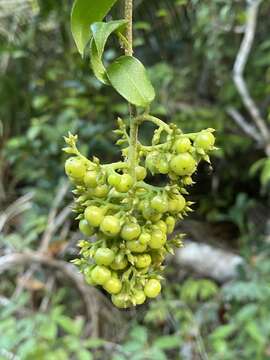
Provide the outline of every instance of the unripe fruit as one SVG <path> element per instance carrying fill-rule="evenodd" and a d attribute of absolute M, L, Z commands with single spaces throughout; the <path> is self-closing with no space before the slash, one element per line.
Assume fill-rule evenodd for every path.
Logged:
<path fill-rule="evenodd" d="M 207 131 L 200 131 L 202 132 L 198 134 L 194 142 L 195 147 L 198 148 L 205 150 L 203 151 L 208 151 L 213 148 L 213 147 L 215 143 L 215 138 L 213 134 L 209 131 L 205 130 Z"/>
<path fill-rule="evenodd" d="M 180 176 L 190 175 L 194 173 L 196 169 L 196 162 L 192 156 L 188 153 L 181 153 L 183 154 L 176 155 L 171 159 L 170 163 L 170 167 L 173 172 Z"/>
<path fill-rule="evenodd" d="M 137 181 L 141 181 L 145 179 L 147 175 L 147 170 L 142 166 L 136 166 L 136 170 L 135 168 L 136 174 L 136 179 Z"/>
<path fill-rule="evenodd" d="M 120 294 L 112 295 L 111 300 L 112 298 L 112 302 L 116 307 L 121 308 L 126 308 L 130 305 L 128 299 L 127 300 L 127 295 L 122 293 L 118 293 Z"/>
<path fill-rule="evenodd" d="M 104 289 L 110 294 L 117 294 L 121 291 L 122 287 L 122 285 L 121 281 L 117 278 L 110 278 L 103 286 Z"/>
<path fill-rule="evenodd" d="M 128 241 L 126 244 L 127 248 L 132 252 L 139 253 L 141 253 L 145 251 L 147 247 L 147 245 L 145 244 L 140 243 L 138 240 L 134 240 L 132 241 Z"/>
<path fill-rule="evenodd" d="M 93 196 L 100 198 L 102 198 L 106 197 L 109 191 L 109 187 L 105 184 L 101 185 L 99 185 L 95 188 L 94 188 L 93 192 Z"/>
<path fill-rule="evenodd" d="M 122 270 L 126 268 L 128 264 L 128 262 L 126 258 L 121 255 L 117 255 L 114 260 L 110 266 L 113 270 L 117 271 L 118 270 Z"/>
<path fill-rule="evenodd" d="M 151 205 L 152 209 L 153 209 L 159 213 L 162 213 L 167 211 L 168 209 L 168 202 L 165 196 L 156 195 L 151 201 Z"/>
<path fill-rule="evenodd" d="M 190 138 L 186 138 L 182 137 L 184 138 L 180 138 L 175 142 L 174 147 L 175 149 L 178 154 L 188 152 L 191 148 L 192 147 L 191 142 L 189 139 Z"/>
<path fill-rule="evenodd" d="M 144 254 L 140 255 L 137 255 L 135 259 L 135 266 L 138 268 L 145 268 L 150 266 L 151 262 L 151 256 L 148 254 Z"/>
<path fill-rule="evenodd" d="M 118 192 L 124 193 L 129 191 L 132 187 L 134 183 L 134 180 L 131 175 L 127 174 L 122 174 L 124 175 L 121 175 L 120 183 L 114 186 Z"/>
<path fill-rule="evenodd" d="M 115 255 L 113 251 L 111 249 L 107 248 L 99 248 L 96 252 L 94 258 L 98 266 L 99 265 L 103 265 L 108 266 L 114 261 Z"/>
<path fill-rule="evenodd" d="M 84 182 L 87 187 L 93 188 L 97 186 L 97 176 L 98 176 L 96 171 L 87 171 L 85 174 L 84 178 Z"/>
<path fill-rule="evenodd" d="M 165 175 L 166 174 L 169 172 L 169 165 L 168 161 L 164 159 L 161 159 L 157 162 L 156 167 L 158 172 Z"/>
<path fill-rule="evenodd" d="M 87 236 L 90 236 L 94 234 L 94 230 L 91 226 L 90 227 L 88 223 L 85 219 L 81 219 L 83 220 L 80 220 L 79 225 L 79 229 L 82 233 L 83 234 Z"/>
<path fill-rule="evenodd" d="M 160 249 L 166 242 L 167 238 L 165 234 L 160 230 L 157 229 L 152 232 L 151 239 L 148 245 L 151 249 Z"/>
<path fill-rule="evenodd" d="M 149 233 L 143 232 L 138 239 L 138 241 L 142 244 L 147 244 L 151 239 L 151 235 Z"/>
<path fill-rule="evenodd" d="M 133 296 L 133 300 L 135 301 L 136 305 L 140 305 L 144 303 L 146 299 L 146 297 L 144 291 L 140 290 L 136 290 Z"/>
<path fill-rule="evenodd" d="M 175 218 L 171 216 L 170 216 L 166 218 L 167 230 L 168 234 L 169 234 L 173 233 L 175 226 L 175 222 L 176 224 Z"/>
<path fill-rule="evenodd" d="M 100 226 L 101 223 L 104 218 L 104 209 L 100 208 L 96 206 L 89 206 L 85 209 L 84 214 L 84 216 L 88 223 L 93 226 L 95 227 Z"/>
<path fill-rule="evenodd" d="M 72 157 L 68 159 L 67 159 L 65 163 L 65 168 L 66 174 L 70 177 L 72 177 L 75 181 L 78 180 L 83 180 L 85 174 L 87 169 L 87 161 L 79 157 Z"/>
<path fill-rule="evenodd" d="M 99 285 L 103 285 L 104 284 L 110 279 L 111 275 L 111 271 L 108 269 L 106 267 L 97 265 L 92 271 L 91 273 L 91 277 L 93 280 L 93 281 Z"/>
<path fill-rule="evenodd" d="M 100 225 L 100 229 L 105 235 L 110 236 L 115 236 L 119 234 L 121 229 L 121 226 L 120 221 L 117 217 L 110 215 L 106 216 L 105 216 Z"/>
<path fill-rule="evenodd" d="M 139 236 L 141 232 L 141 228 L 139 224 L 135 223 L 128 223 L 124 225 L 121 231 L 121 236 L 124 240 L 129 241 L 133 240 L 139 237 Z"/>
<path fill-rule="evenodd" d="M 88 269 L 87 267 L 84 271 L 84 274 L 86 282 L 90 285 L 97 285 L 97 284 L 93 279 L 91 275 L 92 269 L 88 267 Z"/>
<path fill-rule="evenodd" d="M 108 181 L 108 182 L 110 185 L 115 187 L 119 185 L 121 179 L 121 175 L 117 174 L 118 173 L 114 173 L 110 175 L 109 174 Z"/>
<path fill-rule="evenodd" d="M 179 213 L 184 210 L 184 209 L 186 205 L 186 201 L 184 197 L 180 194 L 179 194 L 174 197 L 174 198 L 169 200 L 168 207 L 169 212 L 174 213 Z"/>
<path fill-rule="evenodd" d="M 159 220 L 154 226 L 159 229 L 164 233 L 166 234 L 167 232 L 167 227 L 166 223 L 162 220 Z"/>
<path fill-rule="evenodd" d="M 161 286 L 160 281 L 159 281 L 155 279 L 150 279 L 146 284 L 144 288 L 144 292 L 146 296 L 150 298 L 154 298 L 158 296 L 161 290 Z"/>

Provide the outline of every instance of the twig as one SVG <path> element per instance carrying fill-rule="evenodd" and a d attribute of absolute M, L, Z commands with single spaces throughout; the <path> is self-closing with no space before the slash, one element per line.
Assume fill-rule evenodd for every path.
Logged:
<path fill-rule="evenodd" d="M 227 113 L 236 123 L 248 136 L 254 140 L 259 143 L 261 143 L 261 139 L 262 141 L 260 134 L 256 128 L 247 122 L 240 112 L 235 108 L 233 107 L 228 107 L 226 110 Z"/>
<path fill-rule="evenodd" d="M 2 231 L 6 223 L 23 212 L 27 210 L 31 207 L 31 201 L 34 195 L 34 192 L 30 192 L 25 195 L 17 199 L 17 200 L 7 207 L 7 209 L 1 213 L 0 214 L 0 232 Z"/>
<path fill-rule="evenodd" d="M 70 185 L 66 182 L 62 185 L 61 185 L 59 190 L 56 196 L 50 211 L 49 214 L 48 218 L 47 227 L 43 235 L 39 249 L 40 252 L 46 252 L 47 250 L 52 237 L 55 233 L 58 227 L 59 227 L 59 223 L 62 224 L 67 216 L 70 212 L 67 210 L 64 212 L 65 216 L 60 218 L 61 219 L 60 223 L 58 217 L 58 226 L 56 226 L 56 219 L 58 207 L 59 207 L 68 190 L 69 186 Z"/>
<path fill-rule="evenodd" d="M 28 251 L 30 252 L 16 253 L 6 255 L 0 258 L 0 274 L 7 270 L 16 268 L 16 266 L 22 265 L 26 265 L 35 263 L 47 266 L 48 267 L 59 270 L 74 283 L 74 285 L 78 290 L 81 295 L 86 307 L 87 317 L 91 320 L 92 328 L 91 335 L 95 337 L 99 336 L 99 310 L 102 304 L 107 308 L 109 308 L 109 313 L 114 321 L 119 317 L 120 312 L 113 308 L 109 301 L 96 289 L 85 284 L 83 277 L 72 264 L 67 263 L 64 261 L 54 259 L 44 254 L 38 252 Z"/>
<path fill-rule="evenodd" d="M 265 144 L 269 144 L 270 133 L 268 128 L 264 120 L 261 115 L 259 110 L 255 102 L 251 96 L 244 78 L 244 72 L 253 43 L 254 40 L 257 22 L 258 11 L 261 0 L 252 0 L 254 1 L 247 0 L 247 20 L 243 39 L 241 44 L 234 64 L 233 71 L 233 79 L 244 104 L 256 126 L 260 132 L 261 138 Z"/>

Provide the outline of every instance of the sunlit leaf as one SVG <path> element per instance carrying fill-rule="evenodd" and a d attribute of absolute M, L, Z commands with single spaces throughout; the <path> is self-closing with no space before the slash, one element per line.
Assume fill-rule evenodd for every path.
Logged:
<path fill-rule="evenodd" d="M 96 1 L 84 0 L 75 0 L 72 10 L 71 17 L 71 30 L 76 44 L 79 52 L 83 54 L 85 46 L 89 42 L 90 38 L 90 27 L 94 22 L 101 21 L 106 15 L 112 7 L 115 4 L 117 0 L 100 0 Z"/>
<path fill-rule="evenodd" d="M 108 67 L 107 72 L 108 77 L 112 85 L 120 95 L 121 95 L 128 101 L 132 104 L 137 106 L 146 107 L 153 101 L 155 96 L 155 92 L 153 87 L 148 77 L 145 69 L 143 65 L 140 61 L 135 58 L 131 56 L 122 56 L 117 59 Z"/>

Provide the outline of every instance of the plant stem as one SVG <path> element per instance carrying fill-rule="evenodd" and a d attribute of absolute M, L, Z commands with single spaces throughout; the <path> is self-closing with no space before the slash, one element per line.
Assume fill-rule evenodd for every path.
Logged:
<path fill-rule="evenodd" d="M 130 104 L 130 134 L 129 155 L 128 157 L 129 161 L 130 173 L 136 183 L 136 171 L 135 171 L 137 163 L 137 155 L 138 133 L 138 123 L 136 119 L 133 115 L 133 110 Z M 126 34 L 127 42 L 125 49 L 125 54 L 128 56 L 132 56 L 133 52 L 133 36 L 132 32 L 133 26 L 133 0 L 125 0 L 125 19 L 128 21 Z"/>
<path fill-rule="evenodd" d="M 133 52 L 133 0 L 125 0 L 125 15 L 124 13 L 125 20 L 127 20 L 128 21 L 126 35 L 127 41 L 128 43 L 125 49 L 125 54 L 129 56 L 132 56 Z"/>

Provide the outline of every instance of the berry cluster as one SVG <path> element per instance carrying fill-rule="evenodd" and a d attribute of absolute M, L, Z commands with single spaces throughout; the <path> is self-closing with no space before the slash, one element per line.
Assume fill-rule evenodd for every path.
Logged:
<path fill-rule="evenodd" d="M 136 169 L 131 169 L 128 154 L 130 145 L 122 150 L 123 161 L 103 165 L 96 157 L 91 161 L 82 155 L 76 147 L 77 136 L 70 135 L 65 140 L 68 146 L 63 151 L 73 155 L 65 162 L 65 171 L 75 187 L 73 192 L 76 197 L 74 211 L 78 214 L 79 228 L 85 239 L 79 242 L 80 252 L 80 258 L 74 261 L 80 268 L 89 284 L 102 286 L 111 296 L 113 304 L 121 309 L 145 303 L 146 298 L 154 298 L 160 294 L 163 265 L 166 254 L 173 253 L 173 248 L 181 245 L 181 235 L 173 238 L 167 236 L 173 233 L 176 221 L 191 211 L 190 207 L 191 203 L 185 199 L 184 195 L 188 194 L 186 187 L 193 183 L 192 176 L 195 172 L 198 164 L 202 159 L 209 161 L 207 153 L 214 149 L 215 140 L 212 129 L 204 130 L 198 133 L 184 134 L 174 125 L 169 126 L 158 119 L 150 117 L 146 120 L 154 122 L 158 127 L 154 134 L 151 146 L 145 146 L 138 142 L 136 153 Z M 150 173 L 167 175 L 165 185 L 160 187 L 149 184 L 146 179 Z M 122 137 L 118 141 L 119 145 L 130 144 L 130 139 L 123 121 L 119 119 L 119 129 L 115 132 Z"/>

